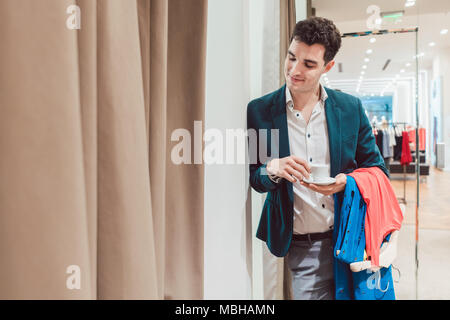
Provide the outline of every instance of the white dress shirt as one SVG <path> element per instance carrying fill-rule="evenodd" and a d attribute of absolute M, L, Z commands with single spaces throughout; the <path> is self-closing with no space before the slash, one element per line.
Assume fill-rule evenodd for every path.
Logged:
<path fill-rule="evenodd" d="M 313 110 L 308 125 L 305 121 L 300 111 L 294 109 L 293 99 L 288 88 L 286 86 L 286 107 L 290 153 L 307 161 L 309 165 L 316 164 L 324 164 L 328 166 L 328 172 L 330 176 L 330 162 L 328 130 L 325 113 L 325 101 L 327 98 L 327 94 L 324 88 L 320 84 L 321 96 Z M 334 221 L 334 200 L 333 196 L 326 196 L 311 190 L 303 186 L 298 181 L 293 184 L 294 200 L 294 221 L 293 228 L 295 234 L 321 233 L 333 229 Z"/>

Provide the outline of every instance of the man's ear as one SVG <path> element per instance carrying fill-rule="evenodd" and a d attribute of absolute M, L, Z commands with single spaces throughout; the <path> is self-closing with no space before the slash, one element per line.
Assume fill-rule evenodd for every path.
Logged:
<path fill-rule="evenodd" d="M 329 72 L 332 68 L 334 66 L 335 62 L 336 61 L 332 60 L 331 61 L 327 63 L 325 69 L 324 73 L 325 73 Z"/>

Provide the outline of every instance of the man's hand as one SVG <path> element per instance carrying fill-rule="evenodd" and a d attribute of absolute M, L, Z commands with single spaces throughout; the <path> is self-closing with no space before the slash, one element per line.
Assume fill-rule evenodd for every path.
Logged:
<path fill-rule="evenodd" d="M 341 173 L 342 174 L 339 174 L 335 177 L 336 181 L 334 184 L 324 186 L 320 186 L 318 185 L 305 183 L 304 181 L 301 181 L 300 184 L 316 192 L 326 195 L 326 196 L 334 194 L 340 192 L 344 190 L 346 185 L 347 177 L 345 174 Z"/>
<path fill-rule="evenodd" d="M 268 174 L 276 175 L 278 177 L 284 178 L 289 181 L 293 183 L 297 182 L 297 178 L 300 182 L 305 178 L 309 179 L 310 168 L 307 161 L 295 156 L 290 156 L 280 159 L 273 159 L 268 163 L 266 168 Z"/>

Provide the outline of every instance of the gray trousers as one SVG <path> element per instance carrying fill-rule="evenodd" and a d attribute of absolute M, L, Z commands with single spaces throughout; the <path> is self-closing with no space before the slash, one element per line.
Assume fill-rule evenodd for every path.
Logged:
<path fill-rule="evenodd" d="M 333 258 L 332 238 L 320 240 L 307 241 L 292 240 L 287 256 L 287 263 L 291 272 L 293 297 L 294 300 L 334 300 Z"/>

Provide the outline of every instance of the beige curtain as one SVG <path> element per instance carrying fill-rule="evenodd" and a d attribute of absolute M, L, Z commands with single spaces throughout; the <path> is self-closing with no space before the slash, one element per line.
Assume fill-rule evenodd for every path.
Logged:
<path fill-rule="evenodd" d="M 287 55 L 288 49 L 290 45 L 290 38 L 294 30 L 296 23 L 296 13 L 295 0 L 280 0 L 280 72 L 280 85 L 285 85 L 284 65 L 285 59 Z M 280 274 L 281 273 L 285 276 L 277 278 L 280 284 L 279 286 L 283 288 L 283 293 L 284 299 L 288 300 L 292 300 L 292 281 L 290 272 L 287 266 L 287 261 L 281 261 L 282 266 L 278 267 Z"/>
<path fill-rule="evenodd" d="M 193 120 L 204 120 L 204 89 L 207 0 L 1 0 L 0 5 L 0 154 L 0 299 L 197 299 L 203 297 L 203 165 L 176 166 L 170 161 L 171 133 L 175 128 L 185 128 L 193 132 Z M 81 8 L 81 30 L 71 30 L 66 27 L 67 9 L 73 3 Z M 69 289 L 73 276 L 79 274 L 81 282 L 81 288 Z M 78 266 L 80 272 L 73 272 L 68 266 Z"/>
<path fill-rule="evenodd" d="M 290 43 L 290 38 L 295 27 L 296 23 L 296 13 L 295 0 L 280 0 L 280 85 L 284 85 L 285 81 L 284 70 L 284 63 L 288 50 Z"/>

